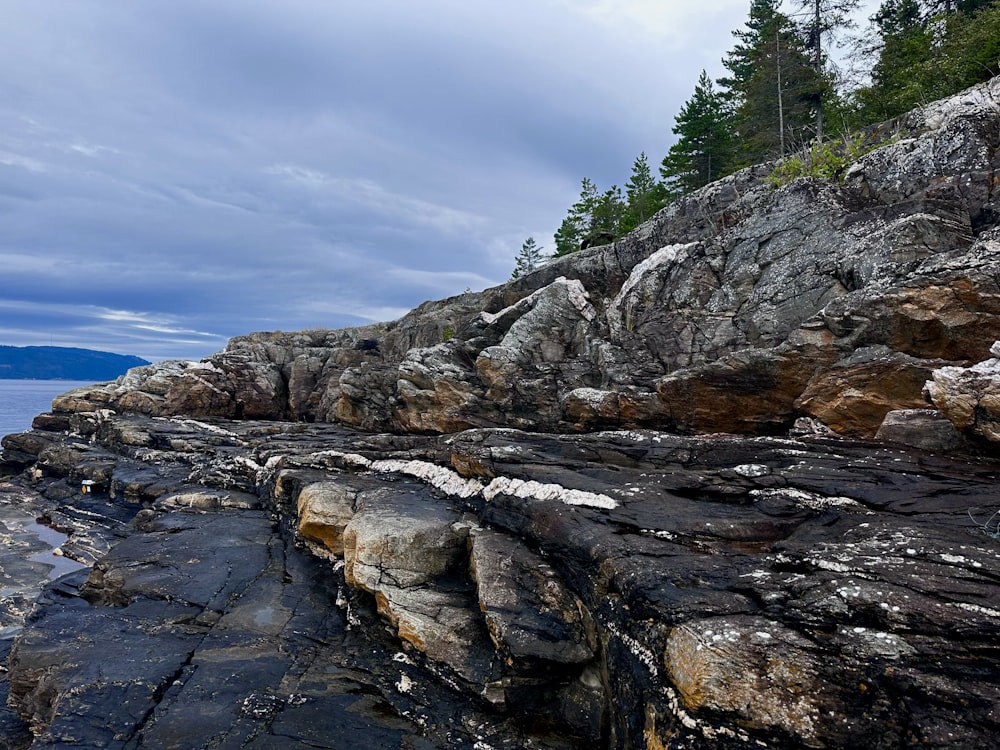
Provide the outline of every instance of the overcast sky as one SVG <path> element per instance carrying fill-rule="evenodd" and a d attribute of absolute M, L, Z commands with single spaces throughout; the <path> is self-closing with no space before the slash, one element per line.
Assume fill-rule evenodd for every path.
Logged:
<path fill-rule="evenodd" d="M 500 283 L 508 278 L 520 245 L 530 234 L 546 249 L 586 175 L 603 188 L 626 182 L 635 156 L 645 150 L 655 168 L 672 142 L 672 122 L 703 68 L 719 77 L 722 58 L 746 20 L 750 0 L 421 0 L 0 0 L 0 344 L 80 346 L 158 359 L 199 358 L 221 349 L 228 337 L 259 330 L 339 327 L 396 318 L 418 303 Z"/>

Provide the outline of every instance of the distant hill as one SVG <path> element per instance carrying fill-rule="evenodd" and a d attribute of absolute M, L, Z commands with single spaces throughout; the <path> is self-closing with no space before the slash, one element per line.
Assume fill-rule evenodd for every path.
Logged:
<path fill-rule="evenodd" d="M 113 380 L 133 367 L 151 364 L 145 360 L 138 357 L 78 348 L 43 346 L 18 347 L 0 345 L 0 379 L 55 379 L 101 381 Z"/>

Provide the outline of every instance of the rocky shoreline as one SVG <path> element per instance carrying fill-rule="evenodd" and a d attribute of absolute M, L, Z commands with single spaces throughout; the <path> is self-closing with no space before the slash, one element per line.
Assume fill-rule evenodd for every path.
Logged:
<path fill-rule="evenodd" d="M 829 437 L 784 438 L 684 437 L 649 430 L 561 436 L 489 428 L 439 437 L 360 434 L 338 426 L 105 415 L 74 437 L 41 430 L 4 438 L 5 454 L 34 455 L 34 471 L 2 486 L 4 500 L 34 508 L 44 523 L 71 533 L 62 551 L 93 565 L 49 584 L 30 613 L 4 598 L 6 621 L 20 628 L 8 661 L 10 747 L 462 747 L 475 748 L 692 747 L 987 747 L 997 731 L 1000 544 L 969 519 L 1000 507 L 999 465 Z M 94 481 L 97 492 L 79 493 L 83 480 Z"/>
<path fill-rule="evenodd" d="M 1000 136 L 1000 82 L 994 81 L 910 114 L 872 133 L 883 145 L 860 158 L 838 183 L 805 178 L 778 188 L 767 183 L 767 166 L 748 169 L 677 202 L 614 245 L 588 249 L 500 287 L 424 304 L 397 322 L 346 330 L 249 334 L 203 362 L 164 362 L 58 397 L 28 432 L 2 438 L 0 521 L 7 543 L 2 553 L 0 747 L 542 749 L 993 747 L 1000 725 L 1000 453 L 1000 212 L 994 204 Z M 83 567 L 52 578 L 49 531 L 61 557 Z"/>

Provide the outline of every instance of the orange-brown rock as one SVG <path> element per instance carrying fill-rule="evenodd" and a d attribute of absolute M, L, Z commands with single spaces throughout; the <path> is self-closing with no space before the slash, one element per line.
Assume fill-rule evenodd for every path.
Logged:
<path fill-rule="evenodd" d="M 831 354 L 813 351 L 808 354 L 792 350 L 744 350 L 704 366 L 684 369 L 667 376 L 658 382 L 657 391 L 669 424 L 681 432 L 777 433 L 787 430 L 796 416 L 795 402 L 819 365 Z"/>
<path fill-rule="evenodd" d="M 924 384 L 934 370 L 948 363 L 941 360 L 921 360 L 880 346 L 860 350 L 815 375 L 795 403 L 796 409 L 822 422 L 839 434 L 859 438 L 873 438 L 889 411 L 924 408 L 929 405 L 923 393 Z"/>

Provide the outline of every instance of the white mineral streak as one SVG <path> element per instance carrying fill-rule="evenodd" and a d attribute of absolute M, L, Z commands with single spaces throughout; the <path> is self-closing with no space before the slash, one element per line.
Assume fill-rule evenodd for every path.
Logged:
<path fill-rule="evenodd" d="M 264 469 L 264 467 L 262 467 L 251 459 L 243 456 L 238 456 L 234 458 L 234 462 L 238 465 L 245 466 L 259 476 Z"/>
<path fill-rule="evenodd" d="M 787 499 L 802 507 L 818 511 L 823 511 L 833 507 L 841 508 L 846 511 L 861 512 L 868 512 L 866 507 L 851 498 L 839 496 L 827 496 L 816 493 L 790 488 L 775 488 L 773 489 L 755 489 L 750 491 L 750 495 L 757 501 L 775 498 Z M 741 466 L 733 469 L 738 470 Z"/>
<path fill-rule="evenodd" d="M 663 530 L 641 529 L 639 534 L 656 537 L 655 538 L 671 541 L 676 539 L 677 535 L 671 532 Z"/>
<path fill-rule="evenodd" d="M 274 470 L 281 462 L 286 456 L 279 454 L 268 458 L 265 464 L 264 468 L 269 471 Z"/>
<path fill-rule="evenodd" d="M 452 470 L 429 462 L 414 460 L 407 461 L 386 459 L 371 462 L 370 466 L 371 470 L 381 473 L 398 473 L 414 477 L 449 495 L 464 498 L 472 497 L 483 491 L 483 485 L 477 480 L 464 478 Z"/>
<path fill-rule="evenodd" d="M 653 440 L 658 442 L 662 439 L 660 435 L 632 430 L 612 430 L 593 433 L 594 437 L 604 437 L 616 440 L 626 440 L 640 443 L 651 439 L 651 434 Z M 607 395 L 608 391 L 597 391 Z M 589 390 L 587 389 L 576 389 L 579 390 Z"/>
<path fill-rule="evenodd" d="M 186 418 L 182 419 L 172 418 L 159 418 L 174 422 L 181 425 L 228 437 L 237 438 L 238 436 L 234 432 L 196 420 Z"/>
<path fill-rule="evenodd" d="M 613 622 L 604 622 L 603 624 L 609 632 L 620 640 L 626 647 L 647 669 L 654 680 L 659 678 L 658 660 L 650 649 L 641 644 L 638 640 L 623 632 Z"/>
<path fill-rule="evenodd" d="M 558 277 L 549 285 L 536 290 L 529 295 L 514 304 L 495 313 L 482 312 L 478 315 L 486 324 L 491 325 L 508 314 L 515 311 L 522 315 L 534 307 L 539 297 L 555 286 L 565 286 L 568 300 L 589 323 L 598 314 L 590 303 L 588 294 L 582 283 L 577 279 L 569 280 L 564 277 Z"/>
<path fill-rule="evenodd" d="M 673 264 L 681 254 L 686 252 L 697 245 L 697 243 L 667 245 L 656 251 L 636 265 L 632 270 L 629 277 L 624 284 L 612 304 L 617 308 L 633 289 L 641 282 L 643 277 L 650 271 L 659 267 Z"/>
<path fill-rule="evenodd" d="M 396 683 L 396 688 L 398 692 L 405 694 L 410 693 L 412 686 L 412 682 L 408 675 L 407 676 L 404 672 Z"/>
<path fill-rule="evenodd" d="M 839 573 L 847 573 L 852 572 L 853 568 L 849 565 L 831 560 L 813 557 L 808 557 L 804 560 L 810 563 L 817 567 L 817 568 Z"/>
<path fill-rule="evenodd" d="M 188 361 L 185 366 L 185 371 L 196 370 L 201 370 L 218 373 L 222 373 L 224 372 L 211 361 L 200 361 L 196 362 Z"/>
<path fill-rule="evenodd" d="M 587 405 L 592 409 L 597 410 L 602 404 L 606 398 L 610 395 L 610 391 L 589 387 L 580 387 L 572 390 L 563 398 L 568 399 L 575 399 Z"/>
<path fill-rule="evenodd" d="M 329 450 L 315 455 L 339 458 L 349 465 L 380 473 L 396 473 L 414 477 L 451 496 L 466 498 L 481 494 L 488 501 L 492 501 L 497 495 L 504 494 L 524 499 L 545 501 L 554 500 L 568 505 L 583 506 L 604 509 L 613 509 L 618 507 L 617 501 L 606 495 L 566 488 L 556 484 L 548 484 L 505 477 L 497 477 L 486 486 L 477 480 L 464 478 L 452 470 L 429 462 L 413 460 L 409 461 L 385 459 L 372 461 L 358 454 L 344 453 L 334 450 Z"/>
<path fill-rule="evenodd" d="M 595 318 L 597 313 L 594 307 L 590 304 L 589 295 L 582 283 L 578 279 L 568 280 L 563 277 L 558 277 L 554 283 L 558 284 L 561 283 L 566 285 L 567 298 L 579 312 L 583 318 L 589 322 Z"/>
<path fill-rule="evenodd" d="M 1000 618 L 1000 611 L 966 602 L 950 602 L 947 606 L 957 607 L 967 611 L 995 618 Z"/>
<path fill-rule="evenodd" d="M 483 491 L 483 495 L 487 501 L 492 501 L 499 493 L 525 499 L 546 500 L 557 500 L 565 504 L 605 509 L 613 509 L 618 507 L 617 501 L 606 495 L 565 488 L 556 484 L 545 484 L 533 481 L 502 477 L 496 477 Z"/>

